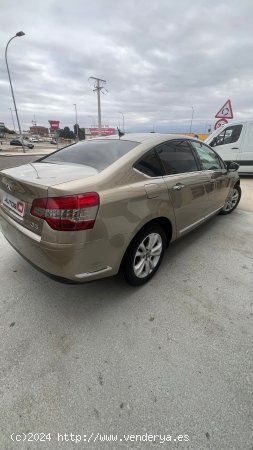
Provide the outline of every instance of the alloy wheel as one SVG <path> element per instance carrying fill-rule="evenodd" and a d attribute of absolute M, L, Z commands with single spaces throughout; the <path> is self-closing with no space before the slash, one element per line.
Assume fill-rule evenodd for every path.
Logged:
<path fill-rule="evenodd" d="M 162 253 L 163 247 L 162 237 L 157 233 L 151 233 L 145 237 L 137 249 L 134 259 L 134 263 L 133 267 L 135 276 L 139 278 L 144 278 L 151 274 L 157 265 L 160 259 Z"/>
<path fill-rule="evenodd" d="M 235 188 L 234 188 L 229 196 L 225 205 L 223 209 L 226 212 L 228 212 L 233 209 L 236 205 L 238 201 L 239 197 L 239 193 L 237 189 Z"/>

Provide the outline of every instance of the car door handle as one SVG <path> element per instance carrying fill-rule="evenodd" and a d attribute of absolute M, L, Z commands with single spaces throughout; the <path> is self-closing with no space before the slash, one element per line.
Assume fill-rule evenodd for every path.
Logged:
<path fill-rule="evenodd" d="M 239 150 L 239 148 L 237 147 L 233 147 L 230 149 L 235 149 Z"/>
<path fill-rule="evenodd" d="M 171 188 L 174 190 L 178 190 L 176 191 L 182 190 L 185 186 L 185 185 L 181 183 L 178 183 Z"/>

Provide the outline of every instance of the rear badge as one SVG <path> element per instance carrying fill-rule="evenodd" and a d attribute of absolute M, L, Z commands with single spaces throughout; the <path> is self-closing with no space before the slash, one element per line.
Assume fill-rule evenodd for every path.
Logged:
<path fill-rule="evenodd" d="M 30 222 L 30 226 L 32 229 L 37 231 L 39 228 L 38 224 L 34 223 L 35 222 Z"/>

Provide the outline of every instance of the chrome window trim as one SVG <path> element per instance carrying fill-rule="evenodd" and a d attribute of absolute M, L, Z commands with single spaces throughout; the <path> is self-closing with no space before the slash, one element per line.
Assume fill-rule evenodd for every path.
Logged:
<path fill-rule="evenodd" d="M 132 169 L 138 173 L 149 179 L 159 179 L 163 178 L 163 175 L 159 176 L 155 176 L 153 177 L 148 175 L 144 173 L 132 166 Z"/>

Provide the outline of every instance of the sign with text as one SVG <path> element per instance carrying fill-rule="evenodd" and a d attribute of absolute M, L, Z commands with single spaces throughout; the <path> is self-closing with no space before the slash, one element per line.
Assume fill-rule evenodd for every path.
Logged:
<path fill-rule="evenodd" d="M 223 119 L 219 119 L 215 124 L 214 128 L 215 130 L 223 126 L 227 123 L 229 122 L 224 118 Z"/>
<path fill-rule="evenodd" d="M 52 120 L 47 121 L 50 123 L 50 131 L 53 132 L 54 132 L 58 131 L 59 127 L 59 125 L 60 121 Z"/>
<path fill-rule="evenodd" d="M 116 134 L 116 132 L 115 128 L 102 128 L 101 131 L 101 135 L 103 136 L 107 136 Z M 88 128 L 87 130 L 87 134 L 89 134 L 93 136 L 99 136 L 99 128 Z"/>

